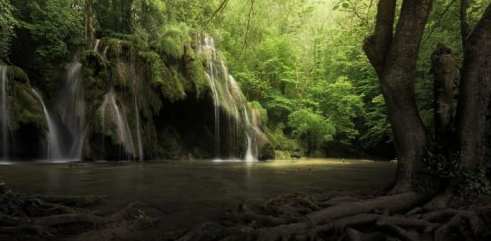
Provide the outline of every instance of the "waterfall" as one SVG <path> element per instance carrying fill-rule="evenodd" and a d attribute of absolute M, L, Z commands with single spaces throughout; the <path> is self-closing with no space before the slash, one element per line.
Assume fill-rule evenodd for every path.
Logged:
<path fill-rule="evenodd" d="M 135 107 L 136 129 L 137 127 L 137 137 L 139 156 L 139 160 L 142 161 L 144 160 L 144 156 L 142 140 L 141 133 L 141 126 L 139 112 L 137 96 L 137 94 L 135 91 L 134 101 Z"/>
<path fill-rule="evenodd" d="M 86 112 L 86 106 L 82 76 L 82 64 L 76 61 L 68 66 L 66 78 L 59 95 L 56 107 L 57 113 L 52 113 L 45 104 L 41 95 L 34 89 L 32 91 L 42 104 L 48 129 L 47 137 L 48 145 L 48 149 L 47 160 L 82 160 L 82 155 L 83 147 L 86 135 L 86 128 L 85 124 Z"/>
<path fill-rule="evenodd" d="M 45 105 L 42 96 L 34 89 L 32 89 L 32 91 L 37 98 L 38 98 L 42 105 L 45 115 L 46 122 L 48 127 L 48 131 L 47 135 L 48 139 L 48 158 L 50 159 L 59 160 L 63 158 L 62 155 L 61 147 L 60 143 L 59 132 L 57 125 L 55 125 L 53 119 Z"/>
<path fill-rule="evenodd" d="M 135 156 L 136 152 L 133 140 L 128 123 L 125 117 L 121 111 L 117 103 L 116 98 L 116 93 L 112 87 L 111 90 L 105 95 L 104 100 L 100 108 L 101 117 L 104 121 L 108 120 L 115 124 L 118 138 L 118 143 L 122 145 L 126 153 L 130 155 Z M 107 123 L 103 123 L 103 127 L 104 125 Z"/>
<path fill-rule="evenodd" d="M 217 52 L 213 38 L 207 34 L 198 39 L 197 50 L 198 54 L 201 54 L 206 57 L 205 62 L 205 69 L 207 73 L 207 77 L 212 92 L 214 104 L 215 132 L 215 157 L 220 159 L 220 107 L 227 111 L 232 118 L 229 118 L 229 124 L 231 120 L 235 126 L 236 136 L 238 136 L 238 129 L 239 121 L 244 125 L 245 133 L 247 140 L 247 149 L 245 155 L 244 160 L 248 162 L 254 161 L 255 159 L 252 149 L 256 143 L 253 136 L 256 130 L 250 120 L 245 103 L 246 103 L 246 100 L 232 75 L 230 75 L 226 66 L 225 61 Z M 243 111 L 243 115 L 240 115 L 239 106 L 241 106 L 241 111 Z"/>
<path fill-rule="evenodd" d="M 8 126 L 9 120 L 9 115 L 8 106 L 7 93 L 8 81 L 7 72 L 8 66 L 0 66 L 0 78 L 1 84 L 0 82 L 1 87 L 0 91 L 1 97 L 1 106 L 0 104 L 1 112 L 1 117 L 0 115 L 1 120 L 2 142 L 2 155 L 3 153 L 2 159 L 7 160 L 9 156 L 9 130 Z"/>
<path fill-rule="evenodd" d="M 86 105 L 82 74 L 82 64 L 77 61 L 70 64 L 69 64 L 65 82 L 60 92 L 59 100 L 57 106 L 61 118 L 62 124 L 66 127 L 67 131 L 64 135 L 67 143 L 62 146 L 62 152 L 63 158 L 72 159 L 82 159 L 82 152 L 86 134 L 86 128 L 85 124 L 86 114 Z"/>
<path fill-rule="evenodd" d="M 247 162 L 251 162 L 255 161 L 255 159 L 252 152 L 252 137 L 250 131 L 246 131 L 247 143 L 247 148 L 245 157 L 245 161 Z M 247 125 L 246 129 L 250 129 L 251 128 L 251 124 L 247 109 L 246 108 L 244 104 L 243 108 L 245 124 Z"/>
<path fill-rule="evenodd" d="M 199 46 L 198 52 L 202 52 L 206 54 L 207 58 L 207 78 L 209 82 L 210 87 L 212 91 L 214 104 L 214 121 L 215 121 L 214 125 L 215 147 L 215 157 L 218 158 L 220 157 L 220 116 L 219 109 L 221 104 L 217 87 L 216 70 L 215 72 L 214 59 L 216 54 L 215 51 L 214 41 L 211 36 L 205 35 L 202 42 Z"/>
<path fill-rule="evenodd" d="M 98 54 L 98 48 L 100 43 L 100 39 L 96 39 L 93 51 L 97 52 Z"/>

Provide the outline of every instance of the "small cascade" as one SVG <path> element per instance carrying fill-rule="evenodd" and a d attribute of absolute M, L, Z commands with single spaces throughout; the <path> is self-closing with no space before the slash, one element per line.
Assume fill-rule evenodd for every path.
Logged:
<path fill-rule="evenodd" d="M 57 107 L 61 118 L 61 122 L 67 130 L 63 135 L 65 136 L 66 143 L 62 148 L 62 157 L 68 159 L 76 159 L 80 160 L 82 157 L 82 152 L 86 134 L 86 105 L 82 74 L 82 64 L 78 60 L 69 65 L 65 82 L 61 90 Z"/>
<path fill-rule="evenodd" d="M 109 47 L 110 46 L 106 46 L 103 51 L 102 57 L 107 61 L 107 54 Z"/>
<path fill-rule="evenodd" d="M 253 153 L 253 145 L 255 145 L 254 136 L 255 130 L 250 120 L 245 103 L 246 100 L 232 75 L 230 75 L 226 66 L 225 61 L 218 53 L 215 47 L 214 40 L 210 35 L 205 35 L 198 39 L 197 50 L 198 54 L 206 57 L 205 64 L 208 80 L 212 91 L 214 104 L 215 132 L 215 157 L 220 159 L 220 107 L 230 114 L 228 119 L 230 126 L 235 127 L 235 134 L 235 138 L 239 138 L 239 124 L 244 125 L 245 133 L 247 140 L 247 150 L 245 154 L 245 161 L 250 162 L 256 160 Z M 236 140 L 236 149 L 238 149 L 239 140 Z M 243 114 L 239 114 L 242 110 Z"/>
<path fill-rule="evenodd" d="M 42 105 L 45 114 L 46 122 L 48 127 L 48 131 L 47 135 L 48 139 L 48 158 L 51 159 L 55 160 L 59 160 L 63 158 L 61 148 L 61 143 L 60 139 L 58 126 L 56 125 L 55 124 L 54 120 L 50 113 L 46 107 L 46 106 L 41 95 L 34 89 L 31 90 L 34 94 L 39 100 Z"/>
<path fill-rule="evenodd" d="M 7 160 L 9 156 L 9 126 L 8 128 L 9 120 L 8 102 L 7 98 L 8 78 L 7 74 L 8 66 L 0 66 L 0 93 L 1 97 L 0 101 L 0 111 L 1 115 L 0 118 L 1 122 L 2 142 L 2 159 Z"/>
<path fill-rule="evenodd" d="M 142 140 L 141 131 L 141 127 L 139 111 L 137 96 L 137 93 L 135 92 L 134 100 L 135 108 L 135 112 L 137 137 L 138 146 L 139 160 L 142 161 L 144 160 L 144 156 Z"/>
<path fill-rule="evenodd" d="M 247 143 L 247 148 L 245 157 L 245 161 L 248 162 L 252 162 L 256 160 L 257 159 L 253 156 L 252 149 L 252 138 L 251 131 L 246 131 Z M 251 130 L 251 124 L 248 112 L 244 104 L 243 108 L 244 118 L 247 129 Z"/>
<path fill-rule="evenodd" d="M 111 90 L 105 95 L 104 100 L 100 108 L 100 113 L 103 121 L 102 125 L 104 126 L 109 123 L 104 122 L 109 121 L 116 126 L 117 135 L 118 137 L 118 143 L 124 147 L 125 152 L 133 157 L 136 156 L 136 152 L 134 144 L 129 125 L 119 107 L 116 100 L 116 93 L 112 87 Z"/>
<path fill-rule="evenodd" d="M 217 73 L 215 64 L 214 64 L 216 56 L 216 52 L 213 39 L 211 36 L 205 35 L 202 41 L 202 43 L 198 45 L 198 53 L 204 53 L 207 57 L 207 78 L 209 82 L 210 87 L 212 91 L 214 103 L 214 118 L 215 124 L 214 122 L 215 150 L 215 157 L 218 158 L 220 157 L 220 114 L 219 109 L 221 104 L 217 87 L 218 81 L 216 77 L 218 73 Z"/>
<path fill-rule="evenodd" d="M 98 53 L 99 53 L 98 50 L 100 42 L 100 39 L 96 39 L 93 51 L 97 52 Z"/>

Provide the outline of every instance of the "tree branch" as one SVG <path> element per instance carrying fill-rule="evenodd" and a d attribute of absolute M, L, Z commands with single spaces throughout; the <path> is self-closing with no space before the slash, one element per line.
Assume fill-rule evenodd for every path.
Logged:
<path fill-rule="evenodd" d="M 203 26 L 203 29 L 205 29 L 208 25 L 219 12 L 223 10 L 226 6 L 229 0 L 223 0 L 220 4 L 218 8 L 214 11 L 211 17 L 207 20 Z"/>
<path fill-rule="evenodd" d="M 254 5 L 255 0 L 251 0 L 251 5 L 249 10 L 247 23 L 246 28 L 245 36 L 244 37 L 244 41 L 241 50 L 238 55 L 237 58 L 238 59 L 240 58 L 243 52 L 247 46 L 248 41 L 248 37 L 249 33 L 250 23 L 252 16 Z"/>
<path fill-rule="evenodd" d="M 380 0 L 378 4 L 378 8 L 376 20 L 376 24 L 375 29 L 373 34 L 365 39 L 364 43 L 363 48 L 369 60 L 374 67 L 380 77 L 384 69 L 387 55 L 393 36 L 394 23 L 395 15 L 396 4 L 396 0 Z"/>

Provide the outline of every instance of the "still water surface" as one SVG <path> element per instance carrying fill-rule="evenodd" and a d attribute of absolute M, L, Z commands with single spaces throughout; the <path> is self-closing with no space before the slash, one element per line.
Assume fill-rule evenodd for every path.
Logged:
<path fill-rule="evenodd" d="M 323 159 L 305 159 L 292 161 L 281 161 L 257 163 L 196 161 L 129 163 L 102 162 L 98 163 L 54 164 L 30 162 L 31 163 L 15 163 L 11 165 L 0 165 L 0 179 L 5 179 L 11 188 L 24 192 L 57 195 L 84 195 L 93 194 L 108 195 L 104 202 L 95 208 L 108 213 L 116 211 L 132 201 L 140 200 L 154 204 L 170 212 L 164 214 L 164 229 L 188 228 L 207 220 L 216 219 L 226 208 L 235 208 L 246 200 L 259 200 L 269 198 L 289 192 L 313 192 L 317 190 L 379 190 L 390 182 L 393 177 L 396 165 L 392 163 L 361 160 Z"/>

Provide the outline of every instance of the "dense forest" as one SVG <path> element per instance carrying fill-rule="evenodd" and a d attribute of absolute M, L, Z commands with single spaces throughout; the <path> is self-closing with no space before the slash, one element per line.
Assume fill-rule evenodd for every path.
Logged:
<path fill-rule="evenodd" d="M 18 78 L 27 75 L 31 85 L 41 90 L 48 100 L 55 101 L 63 82 L 64 70 L 77 54 L 79 59 L 95 64 L 90 52 L 79 52 L 83 49 L 93 49 L 97 39 L 102 39 L 105 46 L 118 47 L 112 43 L 122 40 L 130 48 L 139 49 L 138 64 L 147 69 L 149 78 L 163 79 L 164 84 L 168 84 L 163 95 L 172 102 L 184 98 L 186 90 L 171 78 L 179 78 L 158 68 L 175 67 L 177 61 L 187 59 L 185 46 L 193 46 L 198 33 L 206 33 L 213 37 L 219 51 L 246 97 L 260 113 L 264 131 L 275 150 L 282 151 L 279 155 L 304 156 L 367 156 L 389 158 L 395 157 L 392 145 L 393 139 L 384 100 L 377 81 L 378 77 L 361 48 L 364 38 L 373 30 L 376 7 L 375 1 L 244 1 L 208 1 L 202 4 L 189 1 L 94 1 L 88 10 L 85 1 L 52 1 L 44 2 L 30 1 L 2 1 L 2 38 L 0 46 L 2 60 L 25 71 Z M 447 44 L 452 50 L 458 66 L 463 59 L 463 49 L 460 43 L 459 3 L 454 1 L 444 4 L 436 4 L 429 18 L 423 38 L 419 55 L 415 85 L 419 112 L 426 128 L 430 131 L 435 122 L 433 116 L 433 74 L 431 70 L 432 54 L 439 44 Z M 482 14 L 487 1 L 472 1 L 469 7 L 468 22 L 472 27 Z M 142 112 L 159 111 L 158 96 L 139 102 L 148 102 L 148 107 L 142 103 Z M 25 120 L 30 117 L 20 115 L 16 121 L 41 123 L 45 120 Z M 154 63 L 159 54 L 168 55 L 163 63 Z M 154 156 L 171 157 L 176 155 L 162 153 Z M 173 148 L 184 148 L 176 140 Z M 458 84 L 459 73 L 457 71 L 454 83 Z M 102 52 L 105 47 L 101 45 L 98 51 Z M 145 61 L 152 66 L 143 66 Z"/>
<path fill-rule="evenodd" d="M 249 0 L 245 1 L 223 0 L 198 1 L 189 0 L 0 0 L 0 100 L 2 144 L 2 160 L 62 159 L 105 160 L 243 160 L 247 161 L 317 157 L 362 158 L 389 160 L 397 166 L 394 181 L 376 195 L 318 193 L 312 194 L 289 194 L 268 200 L 252 210 L 245 203 L 236 211 L 228 212 L 223 223 L 206 223 L 194 229 L 165 233 L 161 240 L 484 240 L 490 238 L 491 208 L 489 204 L 491 139 L 489 115 L 491 90 L 491 0 L 452 0 L 446 1 L 420 0 Z M 59 227 L 68 223 L 88 223 L 104 225 L 121 220 L 134 204 L 110 216 L 85 215 L 65 205 L 68 199 L 57 197 L 51 202 L 39 199 L 39 206 L 56 211 L 57 215 L 37 217 L 33 222 L 12 218 L 12 209 L 0 209 L 0 223 L 9 225 L 0 231 L 0 235 L 28 230 L 44 236 L 52 226 Z M 0 183 L 1 202 L 16 203 L 16 198 L 27 204 L 33 201 L 23 196 L 6 197 L 7 190 L 4 183 Z M 137 219 L 150 222 L 151 218 L 141 214 Z"/>

